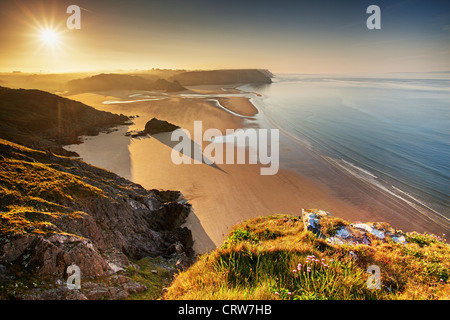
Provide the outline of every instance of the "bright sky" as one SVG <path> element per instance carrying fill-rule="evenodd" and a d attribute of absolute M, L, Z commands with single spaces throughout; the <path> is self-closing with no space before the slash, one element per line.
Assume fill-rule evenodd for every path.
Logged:
<path fill-rule="evenodd" d="M 275 72 L 329 73 L 450 71 L 450 1 L 428 0 L 339 0 L 289 1 L 177 0 L 129 0 L 125 1 L 107 0 L 53 0 L 0 1 L 0 71 L 53 72 L 131 69 L 170 68 L 177 69 L 266 68 Z M 66 27 L 67 7 L 72 4 L 81 7 L 81 30 L 70 30 Z M 369 30 L 366 26 L 367 6 L 377 4 L 381 10 L 381 30 Z"/>

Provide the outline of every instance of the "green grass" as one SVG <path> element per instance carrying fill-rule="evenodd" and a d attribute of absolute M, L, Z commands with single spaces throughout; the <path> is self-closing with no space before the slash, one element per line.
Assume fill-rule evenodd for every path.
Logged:
<path fill-rule="evenodd" d="M 128 299 L 131 300 L 152 300 L 159 299 L 162 294 L 163 288 L 169 285 L 173 275 L 168 271 L 173 266 L 167 266 L 167 262 L 165 262 L 160 258 L 153 258 L 147 257 L 137 261 L 133 261 L 137 268 L 130 267 L 126 271 L 126 275 L 135 282 L 145 285 L 148 289 L 144 292 L 131 295 Z"/>
<path fill-rule="evenodd" d="M 419 244 L 413 241 L 405 245 L 388 242 L 374 241 L 372 245 L 330 245 L 323 239 L 318 238 L 310 232 L 305 231 L 300 218 L 282 215 L 252 219 L 236 225 L 223 245 L 210 253 L 201 256 L 197 262 L 186 271 L 178 274 L 165 295 L 164 299 L 287 299 L 291 300 L 314 299 L 449 299 L 449 289 L 448 278 L 450 250 L 448 245 L 441 239 L 425 236 L 428 240 Z M 380 267 L 382 289 L 371 289 L 367 287 L 367 281 L 370 275 L 367 271 L 369 265 L 376 265 Z M 332 224 L 341 225 L 347 223 L 340 219 L 332 219 L 333 223 L 328 226 L 329 230 L 333 229 Z M 418 238 L 418 234 L 407 234 L 407 238 Z"/>
<path fill-rule="evenodd" d="M 107 197 L 102 190 L 84 181 L 82 177 L 62 171 L 64 167 L 64 157 L 57 157 L 41 151 L 34 150 L 0 139 L 0 235 L 4 237 L 27 234 L 40 234 L 45 235 L 53 233 L 65 233 L 56 227 L 57 221 L 62 222 L 81 218 L 87 214 L 77 209 L 95 199 Z"/>

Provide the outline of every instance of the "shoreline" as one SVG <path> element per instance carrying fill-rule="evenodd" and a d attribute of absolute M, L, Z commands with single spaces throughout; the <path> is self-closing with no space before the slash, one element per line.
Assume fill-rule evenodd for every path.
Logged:
<path fill-rule="evenodd" d="M 387 222 L 400 229 L 407 232 L 414 231 L 432 233 L 439 235 L 446 233 L 450 230 L 450 221 L 445 215 L 429 207 L 424 203 L 402 190 L 393 186 L 389 187 L 384 181 L 378 180 L 378 177 L 367 171 L 341 159 L 337 159 L 325 156 L 308 142 L 298 137 L 294 137 L 288 131 L 281 127 L 268 115 L 264 115 L 264 121 L 272 128 L 279 128 L 281 137 L 284 133 L 285 139 L 289 140 L 291 145 L 307 150 L 321 165 L 325 170 L 338 172 L 336 177 L 348 181 L 348 183 L 340 183 L 345 188 L 350 185 L 354 187 L 344 192 L 340 192 L 343 188 L 335 181 L 326 180 L 330 190 L 335 192 L 339 198 L 346 199 L 350 195 L 351 202 L 357 199 L 369 214 L 363 214 L 363 216 L 380 216 L 383 221 Z M 312 180 L 321 180 L 321 172 L 316 172 L 312 175 L 310 170 L 299 170 L 297 165 L 288 165 L 289 169 L 296 173 L 300 173 L 301 176 L 312 178 Z M 264 109 L 264 102 L 259 99 L 250 99 L 257 107 L 260 102 L 259 109 Z M 355 221 L 354 216 L 343 212 L 340 216 L 348 220 Z M 280 169 L 287 166 L 280 160 Z M 340 162 L 346 163 L 347 167 L 343 166 Z M 366 199 L 368 202 L 362 202 L 361 199 Z M 350 166 L 352 170 L 347 169 Z M 286 162 L 290 162 L 289 158 Z"/>
<path fill-rule="evenodd" d="M 385 195 L 377 192 L 371 192 L 357 181 L 348 177 L 342 180 L 342 174 L 318 161 L 306 147 L 299 149 L 299 157 L 291 160 L 298 166 L 302 166 L 305 174 L 285 165 L 281 166 L 279 172 L 273 176 L 263 176 L 259 175 L 260 165 L 216 165 L 221 170 L 205 164 L 183 165 L 174 165 L 170 160 L 172 146 L 162 136 L 154 136 L 147 138 L 132 139 L 123 136 L 124 131 L 135 129 L 141 130 L 146 122 L 154 116 L 180 126 L 193 133 L 193 120 L 203 120 L 203 129 L 216 128 L 223 132 L 227 129 L 246 128 L 245 118 L 238 117 L 213 105 L 208 96 L 204 98 L 181 98 L 175 94 L 163 100 L 147 101 L 128 103 L 103 104 L 102 101 L 116 99 L 120 96 L 129 100 L 123 93 L 111 92 L 107 95 L 92 93 L 70 96 L 70 99 L 79 100 L 100 110 L 139 116 L 133 120 L 134 124 L 112 133 L 87 138 L 82 145 L 68 147 L 78 153 L 86 162 L 107 169 L 125 177 L 147 189 L 180 190 L 191 204 L 194 211 L 188 218 L 185 225 L 191 229 L 194 240 L 194 250 L 198 253 L 205 253 L 221 245 L 232 227 L 237 223 L 250 218 L 280 213 L 284 214 L 301 215 L 301 209 L 317 208 L 325 210 L 336 216 L 352 221 L 384 221 L 405 231 L 421 231 L 414 227 L 413 215 L 402 216 L 403 206 L 391 199 L 384 205 Z M 244 115 L 254 111 L 249 107 L 248 102 L 256 110 L 258 118 L 263 116 L 256 106 L 252 105 L 250 92 L 246 100 L 229 97 L 222 102 L 234 112 Z M 288 143 L 281 143 L 279 154 L 283 154 L 283 148 L 293 148 Z M 359 189 L 359 198 L 348 196 L 354 191 Z M 430 227 L 433 223 L 429 222 L 422 225 Z M 327 175 L 333 179 L 324 180 Z M 365 191 L 370 193 L 364 196 Z"/>

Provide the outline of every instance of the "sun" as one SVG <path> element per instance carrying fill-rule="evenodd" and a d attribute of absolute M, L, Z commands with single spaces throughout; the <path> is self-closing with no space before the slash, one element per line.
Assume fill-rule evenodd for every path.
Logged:
<path fill-rule="evenodd" d="M 59 34 L 55 30 L 49 29 L 44 29 L 40 30 L 40 38 L 43 44 L 50 46 L 55 46 L 59 41 Z"/>

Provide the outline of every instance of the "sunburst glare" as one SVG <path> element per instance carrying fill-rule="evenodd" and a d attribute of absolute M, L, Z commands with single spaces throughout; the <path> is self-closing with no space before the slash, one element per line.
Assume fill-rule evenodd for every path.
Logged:
<path fill-rule="evenodd" d="M 54 46 L 59 42 L 60 38 L 59 34 L 55 30 L 49 29 L 44 29 L 40 30 L 40 38 L 44 45 Z"/>

